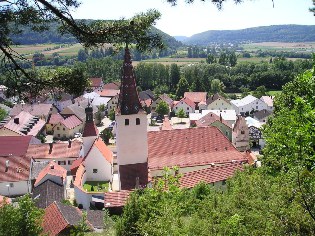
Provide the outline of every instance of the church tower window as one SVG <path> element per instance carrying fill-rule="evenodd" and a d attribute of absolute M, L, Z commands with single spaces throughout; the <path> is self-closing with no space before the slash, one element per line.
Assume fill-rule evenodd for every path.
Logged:
<path fill-rule="evenodd" d="M 136 118 L 136 125 L 140 125 L 140 118 Z"/>
<path fill-rule="evenodd" d="M 125 119 L 125 125 L 128 126 L 129 124 L 129 119 Z"/>

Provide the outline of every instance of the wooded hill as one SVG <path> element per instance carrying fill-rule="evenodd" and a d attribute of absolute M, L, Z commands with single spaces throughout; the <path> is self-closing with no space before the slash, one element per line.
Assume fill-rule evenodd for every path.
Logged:
<path fill-rule="evenodd" d="M 49 30 L 42 32 L 36 32 L 32 31 L 30 27 L 21 27 L 22 32 L 17 35 L 12 35 L 12 39 L 14 43 L 24 45 L 42 44 L 55 43 L 77 43 L 77 40 L 72 35 L 68 34 L 61 35 L 58 30 L 59 26 L 58 22 L 52 22 L 48 24 Z M 178 41 L 173 37 L 169 35 L 154 27 L 151 28 L 151 33 L 158 33 L 162 35 L 163 40 L 167 46 L 171 48 L 176 48 L 182 45 L 182 43 Z M 94 20 L 85 20 L 89 23 Z"/>
<path fill-rule="evenodd" d="M 315 25 L 274 25 L 272 26 L 264 26 L 239 30 L 211 30 L 194 35 L 182 41 L 183 43 L 191 45 L 207 45 L 215 43 L 233 43 L 256 42 L 311 42 L 315 41 Z"/>

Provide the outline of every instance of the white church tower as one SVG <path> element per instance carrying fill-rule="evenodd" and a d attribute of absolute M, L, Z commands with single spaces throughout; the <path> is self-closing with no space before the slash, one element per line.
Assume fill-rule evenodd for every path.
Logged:
<path fill-rule="evenodd" d="M 148 179 L 148 167 L 147 163 L 148 155 L 147 126 L 147 115 L 141 105 L 136 88 L 135 76 L 134 73 L 130 53 L 128 48 L 126 47 L 123 65 L 123 74 L 121 80 L 121 84 L 118 108 L 116 114 L 116 133 L 117 159 L 119 168 L 120 190 L 133 189 L 139 186 L 147 185 Z"/>

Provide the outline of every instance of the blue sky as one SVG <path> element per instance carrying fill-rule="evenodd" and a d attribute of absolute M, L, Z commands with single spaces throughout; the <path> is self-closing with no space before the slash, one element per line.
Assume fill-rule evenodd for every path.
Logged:
<path fill-rule="evenodd" d="M 198 0 L 193 4 L 187 4 L 182 0 L 178 0 L 178 5 L 173 7 L 164 0 L 81 0 L 81 6 L 73 12 L 74 18 L 87 19 L 114 19 L 129 18 L 138 13 L 145 12 L 149 9 L 156 9 L 160 11 L 163 16 L 156 22 L 156 27 L 165 32 L 173 36 L 188 36 L 209 30 L 218 30 L 241 29 L 258 26 L 262 26 L 284 24 L 296 24 L 315 25 L 315 16 L 307 10 L 312 6 L 312 0 L 274 0 L 274 8 L 271 0 L 244 0 L 243 4 L 235 5 L 232 0 L 228 0 L 224 5 L 222 10 L 218 11 L 216 7 L 209 1 L 201 2 Z"/>

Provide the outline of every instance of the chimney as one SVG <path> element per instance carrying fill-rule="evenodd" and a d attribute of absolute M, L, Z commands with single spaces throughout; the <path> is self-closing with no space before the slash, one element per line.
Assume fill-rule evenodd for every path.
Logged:
<path fill-rule="evenodd" d="M 69 140 L 68 143 L 68 148 L 71 148 L 71 140 Z"/>
<path fill-rule="evenodd" d="M 14 122 L 15 124 L 19 124 L 19 118 L 17 117 L 18 118 L 14 118 Z"/>
<path fill-rule="evenodd" d="M 50 146 L 49 150 L 49 154 L 53 153 L 52 152 L 53 147 L 53 143 L 49 143 L 49 148 Z"/>
<path fill-rule="evenodd" d="M 54 169 L 54 165 L 52 163 L 50 166 L 50 169 Z"/>
<path fill-rule="evenodd" d="M 6 165 L 5 172 L 7 172 L 9 167 L 9 160 L 6 160 Z"/>

